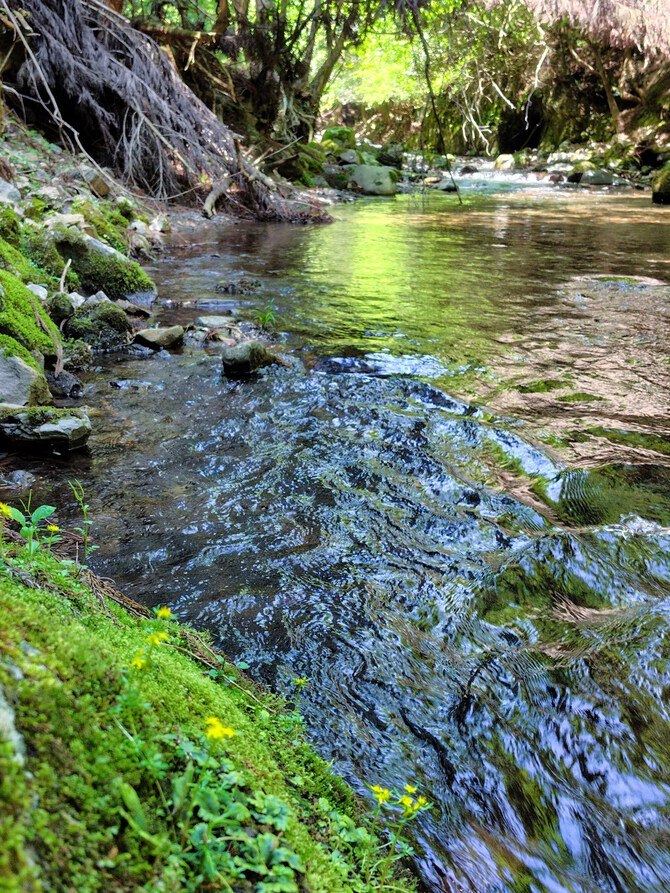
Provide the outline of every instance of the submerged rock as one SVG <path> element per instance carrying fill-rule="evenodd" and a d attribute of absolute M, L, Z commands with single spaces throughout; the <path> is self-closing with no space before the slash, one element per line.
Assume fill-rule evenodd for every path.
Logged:
<path fill-rule="evenodd" d="M 81 396 L 82 390 L 82 384 L 79 378 L 73 374 L 64 370 L 57 376 L 52 372 L 45 373 L 46 380 L 52 395 L 57 399 L 77 398 Z"/>
<path fill-rule="evenodd" d="M 85 445 L 91 432 L 91 423 L 86 413 L 81 410 L 68 410 L 49 408 L 26 409 L 14 406 L 0 407 L 0 441 L 4 440 L 15 446 L 20 445 L 40 449 L 48 449 L 56 451 L 67 451 L 79 449 Z"/>
<path fill-rule="evenodd" d="M 278 358 L 258 341 L 245 341 L 234 346 L 226 347 L 222 353 L 223 373 L 230 378 L 243 378 L 249 376 L 261 368 L 278 362 Z"/>
<path fill-rule="evenodd" d="M 184 333 L 184 328 L 179 325 L 168 327 L 162 327 L 145 329 L 139 332 L 135 336 L 135 342 L 157 350 L 175 347 L 183 341 Z"/>

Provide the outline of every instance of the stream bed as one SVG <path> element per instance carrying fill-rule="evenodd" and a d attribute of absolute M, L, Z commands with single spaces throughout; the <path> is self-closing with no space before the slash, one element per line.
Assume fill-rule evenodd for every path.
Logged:
<path fill-rule="evenodd" d="M 216 347 L 186 346 L 181 354 L 108 359 L 85 378 L 85 401 L 93 410 L 94 431 L 88 452 L 56 465 L 37 458 L 16 463 L 38 475 L 37 498 L 59 506 L 61 524 L 78 523 L 66 481 L 78 477 L 87 492 L 99 547 L 91 563 L 130 596 L 150 605 L 169 604 L 180 618 L 210 631 L 233 659 L 248 662 L 251 674 L 295 700 L 317 749 L 363 794 L 367 785 L 416 786 L 435 806 L 414 824 L 418 872 L 426 890 L 483 893 L 631 893 L 670 890 L 670 412 L 670 215 L 643 196 L 596 191 L 506 190 L 467 193 L 461 209 L 449 195 L 402 196 L 335 207 L 336 223 L 321 228 L 239 223 L 196 232 L 188 247 L 176 248 L 150 271 L 158 283 L 166 323 L 228 309 L 252 319 L 271 304 L 277 317 L 277 349 L 292 357 L 292 368 L 274 367 L 243 383 L 225 380 Z M 243 275 L 260 281 L 257 293 L 223 297 L 215 286 Z"/>

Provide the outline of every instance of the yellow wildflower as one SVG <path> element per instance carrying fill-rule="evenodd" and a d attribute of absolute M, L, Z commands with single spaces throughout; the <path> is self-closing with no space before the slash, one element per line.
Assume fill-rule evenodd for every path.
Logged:
<path fill-rule="evenodd" d="M 379 804 L 382 804 L 390 799 L 390 793 L 389 789 L 383 788 L 380 785 L 370 786 L 370 789 Z"/>
<path fill-rule="evenodd" d="M 11 509 L 6 503 L 0 502 L 0 514 L 5 517 L 11 517 Z"/>
<path fill-rule="evenodd" d="M 404 790 L 409 794 L 414 794 L 417 792 L 417 788 L 414 786 L 408 784 L 404 786 Z"/>
<path fill-rule="evenodd" d="M 292 680 L 294 687 L 301 688 L 306 686 L 310 684 L 309 678 L 305 677 L 297 677 Z"/>
<path fill-rule="evenodd" d="M 427 805 L 427 799 L 423 796 L 419 796 L 416 801 L 417 807 L 419 810 Z"/>
<path fill-rule="evenodd" d="M 136 656 L 131 662 L 131 667 L 134 669 L 140 670 L 144 668 L 147 664 L 147 660 L 143 656 L 143 649 L 141 649 Z"/>
<path fill-rule="evenodd" d="M 156 612 L 156 616 L 160 619 L 168 619 L 172 617 L 172 613 L 169 607 L 162 606 L 158 608 Z"/>
<path fill-rule="evenodd" d="M 47 532 L 54 533 L 59 532 L 60 529 L 58 525 L 53 524 L 49 524 L 46 528 Z"/>
<path fill-rule="evenodd" d="M 205 735 L 209 740 L 218 741 L 228 737 L 233 737 L 236 733 L 234 729 L 223 725 L 223 724 L 217 717 L 211 716 L 206 719 L 206 726 Z"/>
<path fill-rule="evenodd" d="M 416 811 L 415 802 L 411 796 L 404 795 L 400 797 L 398 802 L 403 808 L 405 815 L 409 815 Z"/>
<path fill-rule="evenodd" d="M 153 633 L 146 638 L 146 642 L 151 645 L 159 645 L 163 642 L 167 641 L 169 637 L 167 633 L 163 631 L 159 631 L 161 632 Z"/>

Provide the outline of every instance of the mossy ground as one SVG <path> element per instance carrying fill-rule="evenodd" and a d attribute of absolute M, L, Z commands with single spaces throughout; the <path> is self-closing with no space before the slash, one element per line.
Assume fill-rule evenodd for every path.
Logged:
<path fill-rule="evenodd" d="M 0 579 L 0 692 L 13 709 L 15 727 L 25 741 L 25 762 L 20 766 L 7 743 L 0 744 L 0 888 L 6 891 L 106 891 L 230 890 L 260 893 L 338 893 L 414 889 L 411 881 L 396 877 L 386 883 L 364 875 L 360 845 L 369 833 L 359 826 L 361 815 L 350 791 L 304 741 L 300 719 L 278 699 L 251 688 L 235 668 L 225 664 L 213 674 L 184 653 L 183 628 L 166 619 L 136 619 L 111 602 L 104 603 L 94 596 L 79 565 L 54 558 L 43 546 L 29 559 L 26 548 L 4 543 Z M 217 874 L 205 857 L 210 851 L 219 859 L 234 857 L 238 877 Z M 207 718 L 217 717 L 227 730 L 223 740 L 206 739 Z M 193 824 L 182 822 L 185 809 Z M 214 853 L 216 841 L 226 852 Z"/>
<path fill-rule="evenodd" d="M 61 343 L 59 330 L 44 311 L 40 313 L 37 300 L 18 278 L 5 270 L 0 270 L 0 284 L 3 294 L 0 300 L 0 332 L 11 337 L 30 351 L 37 350 L 48 356 L 56 355 L 56 345 Z M 38 312 L 41 320 L 40 325 L 36 319 Z"/>

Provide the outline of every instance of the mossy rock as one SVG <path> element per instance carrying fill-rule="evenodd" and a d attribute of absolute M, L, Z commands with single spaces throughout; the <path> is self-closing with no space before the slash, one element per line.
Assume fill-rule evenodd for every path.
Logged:
<path fill-rule="evenodd" d="M 322 144 L 327 144 L 332 145 L 341 151 L 349 148 L 356 149 L 356 139 L 354 129 L 345 126 L 337 125 L 327 128 L 324 132 L 322 138 Z"/>
<path fill-rule="evenodd" d="M 670 162 L 667 162 L 655 176 L 652 185 L 652 202 L 656 204 L 670 204 Z"/>
<path fill-rule="evenodd" d="M 37 282 L 44 280 L 46 271 L 34 263 L 17 248 L 0 236 L 0 268 L 5 270 L 11 273 L 25 283 L 30 281 Z"/>
<path fill-rule="evenodd" d="M 79 449 L 84 446 L 91 432 L 91 424 L 86 411 L 39 406 L 40 407 L 0 408 L 0 441 L 6 441 L 12 446 L 39 451 L 56 451 L 60 452 Z"/>
<path fill-rule="evenodd" d="M 65 324 L 65 333 L 70 338 L 82 340 L 96 351 L 108 351 L 117 350 L 127 345 L 128 341 L 127 335 L 133 329 L 124 311 L 109 300 L 98 303 L 82 305 Z"/>
<path fill-rule="evenodd" d="M 65 268 L 65 261 L 49 238 L 44 230 L 34 230 L 23 233 L 20 246 L 23 253 L 25 263 L 30 262 L 29 269 L 35 271 L 31 277 L 39 276 L 38 269 L 54 280 L 59 280 Z M 70 288 L 76 290 L 80 285 L 79 279 L 74 270 L 69 269 L 65 281 Z M 31 276 L 22 275 L 21 279 L 28 282 Z"/>
<path fill-rule="evenodd" d="M 98 237 L 121 253 L 125 253 L 127 247 L 124 235 L 128 222 L 119 210 L 99 207 L 92 202 L 85 199 L 76 199 L 72 205 L 72 213 L 82 214 L 85 220 L 94 227 Z"/>
<path fill-rule="evenodd" d="M 18 218 L 14 210 L 8 207 L 2 207 L 0 210 L 0 238 L 4 239 L 9 244 L 15 248 L 19 248 L 20 231 L 20 227 Z"/>
<path fill-rule="evenodd" d="M 130 298 L 139 293 L 155 293 L 156 289 L 154 283 L 136 262 L 130 260 L 114 248 L 75 229 L 57 226 L 50 230 L 43 230 L 33 238 L 33 243 L 40 246 L 39 256 L 45 260 L 53 256 L 54 250 L 61 260 L 61 267 L 69 259 L 79 281 L 79 287 L 89 295 L 101 290 L 110 298 Z"/>
<path fill-rule="evenodd" d="M 35 358 L 31 352 L 14 338 L 7 335 L 0 335 L 0 349 L 5 355 L 18 357 L 34 369 L 39 372 L 43 371 Z"/>
<path fill-rule="evenodd" d="M 38 301 L 17 277 L 6 271 L 0 269 L 0 333 L 7 335 L 16 340 L 29 351 L 36 350 L 47 356 L 53 356 L 57 353 L 56 346 L 62 343 L 59 331 L 47 314 L 40 310 Z M 44 327 L 38 324 L 36 317 L 38 313 Z"/>
<path fill-rule="evenodd" d="M 62 292 L 57 292 L 49 298 L 46 306 L 51 319 L 59 326 L 66 320 L 70 318 L 74 313 L 74 307 L 72 302 L 68 295 Z"/>

